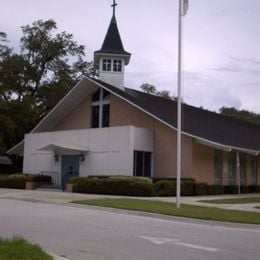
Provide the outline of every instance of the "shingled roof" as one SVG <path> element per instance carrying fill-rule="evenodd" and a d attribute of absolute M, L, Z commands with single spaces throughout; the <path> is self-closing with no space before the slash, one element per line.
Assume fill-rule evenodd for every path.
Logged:
<path fill-rule="evenodd" d="M 130 55 L 132 55 L 130 53 L 125 51 L 123 45 L 118 28 L 116 19 L 115 15 L 113 15 L 109 26 L 102 46 L 100 50 L 96 51 L 95 50 L 95 54 L 102 53 Z"/>
<path fill-rule="evenodd" d="M 182 108 L 182 133 L 195 139 L 194 140 L 203 144 L 230 151 L 233 150 L 243 151 L 249 153 L 256 154 L 260 154 L 260 126 L 248 123 L 212 112 L 198 108 L 183 103 Z M 122 90 L 97 79 L 86 77 L 77 84 L 30 133 L 49 131 L 54 123 L 59 119 L 65 116 L 72 106 L 80 103 L 85 97 L 89 95 L 99 87 L 103 88 L 122 99 L 173 129 L 177 129 L 177 105 L 176 101 L 170 100 L 160 97 L 148 94 L 129 88 Z M 24 140 L 6 152 L 10 154 L 21 154 L 23 149 Z"/>
<path fill-rule="evenodd" d="M 183 103 L 182 108 L 182 129 L 183 133 L 219 144 L 220 145 L 260 152 L 260 126 L 248 123 L 212 112 L 198 108 Z M 168 125 L 177 128 L 177 102 L 160 97 L 144 93 L 133 89 L 125 88 L 123 91 L 99 80 L 94 79 L 94 81 L 119 96 L 142 109 L 146 112 L 164 122 Z"/>

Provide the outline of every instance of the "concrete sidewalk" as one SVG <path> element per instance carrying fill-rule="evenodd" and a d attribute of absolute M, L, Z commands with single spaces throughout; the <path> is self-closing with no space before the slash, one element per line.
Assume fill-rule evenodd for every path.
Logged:
<path fill-rule="evenodd" d="M 77 200 L 83 200 L 105 198 L 132 198 L 139 199 L 154 200 L 170 202 L 175 202 L 175 197 L 131 197 L 121 196 L 99 195 L 72 193 L 57 191 L 26 190 L 8 189 L 0 189 L 0 198 L 22 200 L 34 202 L 43 202 L 53 204 L 67 204 L 72 201 Z M 222 208 L 223 209 L 232 209 L 236 210 L 260 212 L 260 209 L 255 208 L 256 206 L 260 207 L 260 203 L 244 204 L 216 204 L 200 202 L 198 201 L 203 200 L 232 198 L 253 197 L 260 196 L 260 194 L 243 194 L 239 195 L 229 195 L 207 196 L 201 196 L 181 197 L 181 203 L 186 204 L 201 206 Z"/>

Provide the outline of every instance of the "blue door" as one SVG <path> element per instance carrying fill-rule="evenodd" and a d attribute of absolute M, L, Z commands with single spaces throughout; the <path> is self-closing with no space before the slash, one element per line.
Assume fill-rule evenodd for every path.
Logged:
<path fill-rule="evenodd" d="M 62 180 L 62 189 L 64 190 L 66 186 L 66 185 L 71 177 L 75 177 L 79 176 L 79 155 L 63 155 L 62 158 L 62 167 L 61 171 L 62 175 L 61 174 Z"/>

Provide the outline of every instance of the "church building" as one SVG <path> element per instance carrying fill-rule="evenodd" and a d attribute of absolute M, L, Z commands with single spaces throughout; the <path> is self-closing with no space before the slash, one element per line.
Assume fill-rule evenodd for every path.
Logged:
<path fill-rule="evenodd" d="M 52 175 L 55 183 L 64 186 L 70 176 L 111 175 L 162 177 L 176 177 L 176 149 L 177 105 L 175 101 L 148 94 L 125 87 L 124 82 L 125 67 L 130 63 L 131 54 L 125 50 L 121 39 L 113 6 L 113 14 L 101 49 L 94 52 L 94 61 L 99 69 L 99 78 L 84 77 L 48 114 L 30 133 L 26 134 L 23 141 L 8 151 L 8 153 L 23 156 L 23 172 L 34 174 L 44 173 Z M 184 119 L 182 123 L 182 149 L 181 174 L 182 178 L 192 178 L 199 182 L 224 185 L 260 185 L 260 127 L 182 103 L 182 113 Z"/>

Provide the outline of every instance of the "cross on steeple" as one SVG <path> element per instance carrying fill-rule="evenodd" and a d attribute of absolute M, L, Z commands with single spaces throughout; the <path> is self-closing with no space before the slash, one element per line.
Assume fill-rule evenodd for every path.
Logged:
<path fill-rule="evenodd" d="M 118 4 L 117 5 L 116 0 L 113 0 L 113 4 L 110 6 L 113 7 L 113 17 L 115 14 L 115 9 Z"/>

